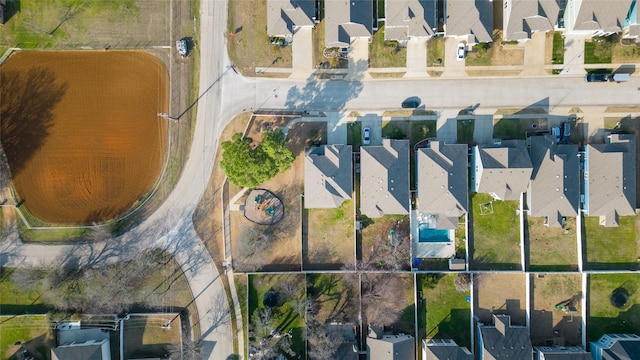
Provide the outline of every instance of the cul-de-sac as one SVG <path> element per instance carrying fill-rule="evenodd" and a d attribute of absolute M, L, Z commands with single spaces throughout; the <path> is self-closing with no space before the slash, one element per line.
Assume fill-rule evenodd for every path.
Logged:
<path fill-rule="evenodd" d="M 0 360 L 265 359 L 269 360 L 640 360 L 640 69 L 640 3 L 636 0 L 0 0 Z"/>

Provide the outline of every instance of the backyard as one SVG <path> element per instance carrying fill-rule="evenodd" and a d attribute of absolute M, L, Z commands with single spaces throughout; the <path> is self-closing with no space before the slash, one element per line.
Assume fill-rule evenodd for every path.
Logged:
<path fill-rule="evenodd" d="M 474 292 L 474 314 L 478 317 L 480 322 L 487 324 L 493 324 L 492 314 L 505 314 L 511 316 L 511 324 L 516 325 L 526 325 L 526 283 L 525 278 L 526 274 L 502 273 L 484 273 L 482 274 L 474 274 L 473 280 Z"/>
<path fill-rule="evenodd" d="M 181 339 L 180 321 L 176 321 L 172 322 L 171 326 L 167 327 L 165 325 L 180 314 L 168 314 L 148 315 L 138 316 L 133 314 L 128 321 L 123 322 L 123 330 L 126 335 L 124 338 L 124 349 L 125 359 L 151 357 L 156 357 L 160 358 L 171 350 L 171 346 L 180 343 Z"/>
<path fill-rule="evenodd" d="M 577 270 L 578 259 L 577 248 L 576 218 L 572 217 L 567 217 L 563 228 L 555 228 L 544 225 L 544 218 L 540 217 L 526 217 L 527 225 L 527 243 L 529 260 L 528 262 L 530 271 L 573 271 Z"/>
<path fill-rule="evenodd" d="M 410 274 L 388 273 L 367 273 L 362 275 L 362 299 L 364 318 L 368 324 L 380 325 L 385 327 L 385 331 L 389 331 L 395 334 L 401 333 L 408 334 L 415 336 L 415 326 L 414 289 L 413 276 Z"/>
<path fill-rule="evenodd" d="M 266 274 L 264 275 L 249 275 L 248 294 L 249 334 L 249 345 L 264 352 L 271 351 L 277 353 L 286 353 L 289 348 L 293 352 L 288 355 L 305 358 L 305 323 L 304 314 L 306 310 L 306 283 L 304 274 Z M 279 331 L 282 335 L 277 335 Z"/>
<path fill-rule="evenodd" d="M 322 324 L 330 322 L 355 323 L 357 321 L 359 301 L 358 290 L 358 278 L 357 274 L 335 274 L 324 273 L 322 274 L 307 274 L 307 283 L 308 299 L 312 302 L 314 316 L 317 321 Z"/>
<path fill-rule="evenodd" d="M 593 274 L 589 276 L 588 313 L 589 317 L 587 323 L 587 341 L 597 341 L 604 333 L 631 333 L 638 334 L 640 331 L 640 292 L 638 292 L 638 285 L 640 282 L 640 274 Z M 611 296 L 614 290 L 618 290 L 628 295 L 628 299 L 624 305 L 620 308 L 612 306 Z"/>
<path fill-rule="evenodd" d="M 55 339 L 48 317 L 41 315 L 26 315 L 24 316 L 4 316 L 0 317 L 0 358 L 5 359 L 18 359 L 16 354 L 22 349 L 26 349 L 40 359 L 48 359 L 50 354 L 50 349 L 55 346 Z M 5 293 L 3 291 L 3 303 Z"/>
<path fill-rule="evenodd" d="M 467 274 L 418 274 L 418 286 L 422 293 L 422 299 L 419 299 L 418 312 L 418 318 L 419 338 L 452 339 L 460 346 L 464 346 L 471 349 L 471 332 L 470 327 L 471 323 L 470 306 L 470 291 L 468 286 L 460 293 L 456 288 L 456 277 L 467 277 Z M 465 283 L 470 283 L 468 277 Z"/>
<path fill-rule="evenodd" d="M 385 41 L 384 36 L 384 24 L 373 34 L 372 42 L 369 45 L 369 66 L 373 68 L 402 67 L 406 67 L 406 53 L 407 51 L 405 47 L 400 47 L 397 41 Z"/>
<path fill-rule="evenodd" d="M 386 215 L 382 217 L 373 219 L 362 216 L 362 240 L 361 249 L 363 262 L 372 266 L 378 269 L 408 270 L 410 263 L 410 231 L 409 216 L 395 215 Z M 390 233 L 392 229 L 394 232 L 394 236 L 401 241 L 399 245 L 393 244 L 390 240 Z"/>
<path fill-rule="evenodd" d="M 472 233 L 470 247 L 471 267 L 475 269 L 492 270 L 514 270 L 520 268 L 520 245 L 519 218 L 517 214 L 518 206 L 517 201 L 497 201 L 487 194 L 474 194 L 471 199 L 472 222 L 471 233 Z"/>
<path fill-rule="evenodd" d="M 530 274 L 531 302 L 531 337 L 533 345 L 545 345 L 547 340 L 560 337 L 565 345 L 581 345 L 582 322 L 581 313 L 583 296 L 581 282 L 581 275 L 576 273 L 570 274 L 546 273 L 548 274 Z"/>
<path fill-rule="evenodd" d="M 338 270 L 346 265 L 353 267 L 355 259 L 354 218 L 354 203 L 351 199 L 344 202 L 338 208 L 318 209 L 303 209 L 303 228 L 302 233 L 304 258 L 303 258 L 304 269 L 313 269 Z"/>
<path fill-rule="evenodd" d="M 636 229 L 638 225 L 638 218 L 633 216 L 621 216 L 619 219 L 619 226 L 615 227 L 607 227 L 599 225 L 599 217 L 593 216 L 584 216 L 584 230 L 583 241 L 586 258 L 585 268 L 595 270 L 634 269 L 638 269 L 638 246 L 640 246 L 636 233 Z"/>

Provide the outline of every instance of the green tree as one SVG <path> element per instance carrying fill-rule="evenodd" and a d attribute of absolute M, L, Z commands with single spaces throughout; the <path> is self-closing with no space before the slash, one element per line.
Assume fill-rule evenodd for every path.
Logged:
<path fill-rule="evenodd" d="M 252 138 L 244 137 L 239 132 L 233 135 L 232 140 L 223 142 L 222 147 L 223 151 L 221 165 L 231 183 L 236 185 L 248 187 L 255 187 L 264 182 L 272 178 L 280 171 L 285 171 L 289 168 L 295 157 L 291 151 L 286 147 L 286 139 L 280 130 L 272 130 L 264 133 L 262 144 L 254 146 Z"/>

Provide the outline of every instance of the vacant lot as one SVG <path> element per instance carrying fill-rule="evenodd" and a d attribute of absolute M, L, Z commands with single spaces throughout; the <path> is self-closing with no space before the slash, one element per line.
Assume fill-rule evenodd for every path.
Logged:
<path fill-rule="evenodd" d="M 589 276 L 589 296 L 588 294 L 589 307 L 588 311 L 589 317 L 587 323 L 587 341 L 596 341 L 602 335 L 606 333 L 634 333 L 636 334 L 640 332 L 640 293 L 637 286 L 640 282 L 640 275 L 636 274 L 595 274 Z M 621 308 L 617 308 L 612 305 L 610 300 L 612 292 L 617 289 L 624 289 L 629 296 L 626 305 Z"/>
<path fill-rule="evenodd" d="M 145 52 L 128 52 L 120 51 L 98 52 L 25 52 L 12 55 L 0 70 L 2 83 L 1 104 L 3 146 L 8 159 L 17 196 L 35 217 L 48 222 L 67 224 L 85 224 L 109 220 L 126 211 L 145 195 L 160 174 L 167 146 L 167 122 L 158 117 L 158 113 L 166 113 L 168 109 L 168 95 L 167 70 L 157 58 Z"/>
<path fill-rule="evenodd" d="M 386 215 L 380 218 L 372 219 L 363 217 L 362 223 L 363 223 L 361 251 L 363 263 L 364 262 L 380 269 L 409 269 L 410 261 L 410 231 L 409 216 L 395 215 Z M 392 244 L 389 237 L 392 229 L 396 237 L 400 240 L 400 244 Z"/>
<path fill-rule="evenodd" d="M 582 320 L 581 316 L 582 302 L 581 274 L 549 274 L 529 275 L 531 280 L 531 336 L 533 345 L 544 345 L 546 340 L 555 337 L 562 337 L 566 345 L 581 345 Z M 575 307 L 575 313 L 571 313 L 569 307 Z"/>
<path fill-rule="evenodd" d="M 422 292 L 423 299 L 419 302 L 418 314 L 420 334 L 420 338 L 453 339 L 460 346 L 472 348 L 470 324 L 471 319 L 470 310 L 469 287 L 466 291 L 458 292 L 454 283 L 457 276 L 466 276 L 462 274 L 425 274 L 418 275 L 418 285 Z"/>
<path fill-rule="evenodd" d="M 631 216 L 620 216 L 618 227 L 606 227 L 599 225 L 599 218 L 594 216 L 584 216 L 584 235 L 583 244 L 585 244 L 586 260 L 585 267 L 591 269 L 638 269 L 638 246 L 637 231 L 638 221 L 637 217 Z"/>
<path fill-rule="evenodd" d="M 170 351 L 172 345 L 179 344 L 181 340 L 181 336 L 180 323 L 177 319 L 172 322 L 170 327 L 164 326 L 179 314 L 160 314 L 140 316 L 132 315 L 129 320 L 123 323 L 124 335 L 124 350 L 125 358 L 162 357 Z"/>
<path fill-rule="evenodd" d="M 340 207 L 333 209 L 303 209 L 303 240 L 304 266 L 308 269 L 333 269 L 337 270 L 345 266 L 353 267 L 355 259 L 354 216 L 354 202 L 350 200 L 344 202 Z"/>
<path fill-rule="evenodd" d="M 492 314 L 505 314 L 511 316 L 511 323 L 514 325 L 526 325 L 526 315 L 525 311 L 526 303 L 526 289 L 525 274 L 489 273 L 474 275 L 474 298 L 475 314 L 481 323 L 493 324 Z"/>
<path fill-rule="evenodd" d="M 470 254 L 472 267 L 478 269 L 520 269 L 520 247 L 519 218 L 516 212 L 519 204 L 515 201 L 496 201 L 490 196 L 486 194 L 476 194 L 471 197 L 472 225 L 472 241 L 470 247 Z"/>
<path fill-rule="evenodd" d="M 50 355 L 50 349 L 55 346 L 55 342 L 54 335 L 49 322 L 46 316 L 37 316 L 25 315 L 14 317 L 7 316 L 0 317 L 0 358 L 5 359 L 19 359 L 15 355 L 22 349 L 26 349 L 40 359 L 48 359 Z"/>
<path fill-rule="evenodd" d="M 565 220 L 565 224 L 563 228 L 553 228 L 544 225 L 544 218 L 540 217 L 527 217 L 528 243 L 529 269 L 533 271 L 547 271 L 577 270 L 578 259 L 577 248 L 576 219 L 572 217 Z"/>

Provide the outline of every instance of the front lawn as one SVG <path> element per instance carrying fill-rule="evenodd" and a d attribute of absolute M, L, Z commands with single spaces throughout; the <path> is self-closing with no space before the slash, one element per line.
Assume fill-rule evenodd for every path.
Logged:
<path fill-rule="evenodd" d="M 599 225 L 599 217 L 593 216 L 584 216 L 584 227 L 583 244 L 585 244 L 586 260 L 585 267 L 589 269 L 607 270 L 618 269 L 638 269 L 638 257 L 636 228 L 637 224 L 637 217 L 631 216 L 620 216 L 618 227 L 606 227 Z"/>
<path fill-rule="evenodd" d="M 359 152 L 362 141 L 362 124 L 358 120 L 354 122 L 348 123 L 347 128 L 347 144 L 352 146 L 352 152 Z"/>
<path fill-rule="evenodd" d="M 384 24 L 373 34 L 372 42 L 369 45 L 369 66 L 373 68 L 402 67 L 406 67 L 406 48 L 399 46 L 397 41 L 385 41 L 384 36 Z"/>
<path fill-rule="evenodd" d="M 588 294 L 589 306 L 587 328 L 588 341 L 597 341 L 604 333 L 640 333 L 640 292 L 638 292 L 638 285 L 640 282 L 640 274 L 594 274 L 589 276 L 589 290 Z M 617 289 L 624 289 L 627 293 L 629 297 L 626 305 L 621 308 L 617 308 L 612 305 L 610 300 L 612 292 Z"/>
<path fill-rule="evenodd" d="M 585 42 L 584 47 L 584 64 L 610 64 L 612 59 L 612 43 L 609 39 L 605 38 L 595 38 L 589 42 Z"/>
<path fill-rule="evenodd" d="M 471 342 L 470 323 L 471 319 L 470 310 L 470 301 L 466 298 L 471 295 L 469 290 L 458 292 L 454 283 L 457 276 L 467 276 L 464 274 L 419 274 L 418 279 L 418 285 L 421 289 L 423 298 L 419 306 L 419 338 L 453 339 L 460 346 L 464 346 L 471 349 Z"/>
<path fill-rule="evenodd" d="M 519 218 L 516 212 L 518 208 L 518 201 L 497 201 L 487 194 L 476 194 L 471 197 L 472 225 L 472 243 L 470 247 L 472 267 L 476 269 L 500 270 L 513 269 L 520 269 L 520 257 Z"/>
<path fill-rule="evenodd" d="M 527 217 L 528 240 L 529 256 L 529 270 L 534 271 L 558 271 L 577 270 L 578 259 L 577 248 L 576 219 L 572 217 L 566 218 L 565 224 L 563 228 L 555 228 L 544 225 L 544 218 L 540 217 Z"/>
<path fill-rule="evenodd" d="M 473 145 L 473 137 L 475 120 L 468 119 L 466 120 L 457 120 L 457 142 L 461 144 L 463 143 L 466 144 Z"/>
<path fill-rule="evenodd" d="M 553 33 L 553 44 L 552 57 L 551 62 L 554 64 L 564 64 L 564 55 L 565 49 L 564 42 L 564 38 L 561 32 L 557 31 Z"/>
<path fill-rule="evenodd" d="M 445 48 L 445 38 L 439 37 L 433 37 L 427 41 L 427 66 L 444 66 Z"/>

